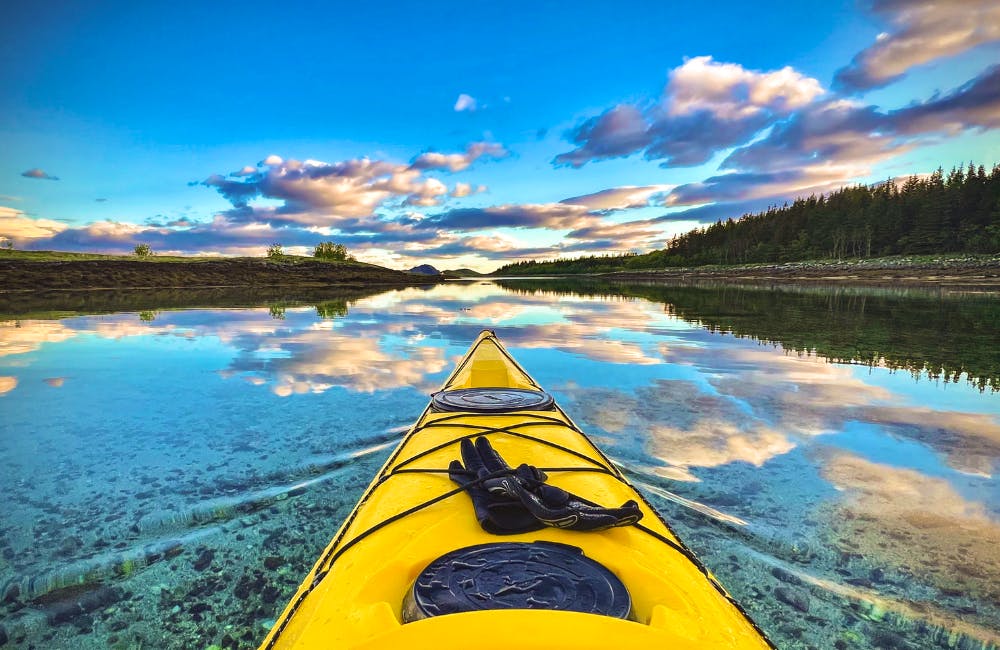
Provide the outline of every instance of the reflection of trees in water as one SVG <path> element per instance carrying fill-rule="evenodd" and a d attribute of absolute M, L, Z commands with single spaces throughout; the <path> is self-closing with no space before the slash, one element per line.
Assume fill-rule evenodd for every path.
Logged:
<path fill-rule="evenodd" d="M 76 315 L 125 312 L 138 312 L 141 321 L 151 314 L 153 318 L 161 311 L 201 308 L 250 308 L 277 305 L 285 307 L 316 306 L 318 314 L 324 318 L 344 317 L 350 302 L 393 290 L 389 288 L 363 288 L 297 289 L 260 287 L 256 288 L 173 289 L 158 290 L 62 291 L 19 293 L 0 293 L 0 320 L 43 318 L 59 318 Z"/>
<path fill-rule="evenodd" d="M 664 304 L 667 313 L 712 331 L 781 345 L 789 350 L 814 353 L 832 361 L 879 365 L 957 383 L 963 375 L 981 390 L 1000 390 L 1000 297 L 988 295 L 955 295 L 932 290 L 901 290 L 855 287 L 793 287 L 771 288 L 743 285 L 705 284 L 654 284 L 559 280 L 511 280 L 497 283 L 514 292 L 638 297 Z"/>
<path fill-rule="evenodd" d="M 330 300 L 322 302 L 316 304 L 315 307 L 317 314 L 320 318 L 328 319 L 348 316 L 348 304 L 346 300 Z"/>

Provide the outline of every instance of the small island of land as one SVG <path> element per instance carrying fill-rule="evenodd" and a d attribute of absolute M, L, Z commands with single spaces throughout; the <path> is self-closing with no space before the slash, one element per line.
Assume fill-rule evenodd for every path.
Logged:
<path fill-rule="evenodd" d="M 283 255 L 279 257 L 203 257 L 102 255 L 66 252 L 2 250 L 0 254 L 0 292 L 28 292 L 70 290 L 99 290 L 236 287 L 353 288 L 373 286 L 404 286 L 436 283 L 443 280 L 441 276 L 409 273 L 351 260 L 331 260 L 314 257 Z"/>

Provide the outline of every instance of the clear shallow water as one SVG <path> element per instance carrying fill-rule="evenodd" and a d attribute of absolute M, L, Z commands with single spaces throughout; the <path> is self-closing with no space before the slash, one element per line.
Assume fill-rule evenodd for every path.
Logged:
<path fill-rule="evenodd" d="M 995 648 L 1000 638 L 1000 405 L 996 298 L 852 290 L 786 290 L 592 285 L 520 281 L 462 283 L 342 299 L 332 296 L 300 302 L 216 300 L 227 308 L 171 309 L 101 306 L 99 315 L 53 314 L 36 305 L 0 325 L 0 486 L 5 502 L 0 514 L 0 639 L 15 647 L 254 647 L 385 458 L 482 327 L 494 328 L 524 366 L 626 471 L 781 648 Z"/>

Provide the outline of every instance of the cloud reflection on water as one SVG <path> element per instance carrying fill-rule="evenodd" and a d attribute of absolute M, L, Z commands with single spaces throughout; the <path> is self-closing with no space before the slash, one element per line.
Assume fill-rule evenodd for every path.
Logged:
<path fill-rule="evenodd" d="M 16 387 L 18 383 L 18 378 L 11 376 L 0 376 L 0 395 L 11 391 Z"/>
<path fill-rule="evenodd" d="M 961 472 L 983 476 L 991 476 L 1000 455 L 1000 418 L 991 414 L 958 412 L 922 405 L 909 405 L 911 398 L 858 378 L 852 366 L 832 363 L 809 355 L 781 353 L 769 348 L 705 348 L 672 346 L 668 356 L 670 362 L 695 366 L 721 394 L 742 402 L 754 416 L 768 423 L 792 439 L 839 433 L 852 423 L 869 424 L 897 436 L 918 442 L 937 452 L 949 466 Z M 734 419 L 747 416 L 736 413 Z M 718 407 L 710 411 L 719 414 Z"/>
<path fill-rule="evenodd" d="M 43 343 L 57 343 L 68 339 L 76 335 L 76 330 L 59 321 L 26 320 L 24 321 L 0 321 L 0 357 L 24 354 L 37 350 Z"/>
<path fill-rule="evenodd" d="M 138 321 L 133 313 L 55 321 L 6 321 L 0 328 L 0 355 L 18 355 L 89 332 L 106 340 L 145 336 L 214 337 L 236 351 L 222 377 L 239 376 L 280 396 L 324 391 L 336 386 L 360 392 L 409 387 L 430 393 L 455 357 L 455 339 L 481 327 L 500 326 L 504 339 L 511 348 L 557 351 L 599 363 L 692 367 L 712 390 L 690 383 L 657 379 L 654 370 L 645 386 L 623 391 L 612 388 L 585 396 L 579 387 L 573 389 L 586 418 L 612 434 L 641 430 L 647 436 L 649 453 L 666 464 L 658 471 L 675 479 L 696 480 L 693 470 L 742 461 L 758 467 L 814 436 L 842 431 L 849 422 L 863 422 L 927 445 L 959 471 L 989 477 L 1000 454 L 1000 421 L 994 416 L 904 405 L 906 398 L 858 377 L 852 367 L 801 354 L 784 354 L 770 346 L 751 347 L 736 339 L 715 336 L 707 347 L 704 330 L 681 327 L 655 303 L 634 299 L 605 299 L 547 292 L 515 293 L 485 282 L 391 291 L 350 303 L 346 319 L 318 319 L 310 307 L 283 309 L 284 321 L 265 310 L 209 310 L 193 321 L 187 312 L 159 312 L 154 322 Z M 0 383 L 4 393 L 14 389 L 18 380 L 13 376 Z"/>
<path fill-rule="evenodd" d="M 824 477 L 845 493 L 826 509 L 826 522 L 833 532 L 835 542 L 847 549 L 921 575 L 941 588 L 975 597 L 996 598 L 996 586 L 1000 584 L 1000 523 L 983 503 L 966 499 L 946 480 L 928 476 L 916 470 L 874 463 L 850 453 L 828 450 L 819 454 Z"/>
<path fill-rule="evenodd" d="M 657 474 L 674 480 L 700 481 L 691 468 L 717 467 L 735 462 L 745 462 L 759 467 L 772 458 L 785 453 L 796 446 L 788 435 L 745 413 L 736 401 L 727 396 L 708 394 L 691 381 L 661 380 L 651 386 L 639 388 L 632 394 L 610 389 L 583 389 L 574 391 L 572 412 L 579 412 L 583 418 L 610 433 L 621 435 L 636 435 L 645 440 L 648 453 L 665 465 L 652 468 Z"/>
<path fill-rule="evenodd" d="M 345 387 L 355 391 L 364 392 L 411 387 L 427 393 L 436 388 L 436 383 L 427 381 L 426 376 L 444 371 L 450 364 L 441 348 L 426 346 L 408 346 L 402 350 L 384 350 L 378 337 L 359 337 L 334 330 L 308 329 L 280 337 L 280 349 L 291 353 L 288 357 L 271 359 L 263 364 L 242 355 L 230 365 L 231 370 L 261 374 L 271 383 L 273 392 L 280 396 L 310 392 L 321 392 L 335 386 Z"/>

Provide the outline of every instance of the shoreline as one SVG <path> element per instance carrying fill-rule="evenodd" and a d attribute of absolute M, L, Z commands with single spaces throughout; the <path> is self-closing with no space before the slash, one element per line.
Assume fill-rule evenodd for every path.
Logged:
<path fill-rule="evenodd" d="M 841 285 L 936 287 L 1000 292 L 1000 255 L 984 258 L 913 260 L 891 258 L 842 262 L 796 262 L 781 264 L 760 264 L 737 266 L 678 267 L 673 268 L 535 277 L 585 277 L 609 280 L 658 282 L 662 281 L 677 282 L 720 281 L 759 284 L 818 284 Z"/>
<path fill-rule="evenodd" d="M 329 262 L 307 258 L 291 258 L 279 261 L 262 258 L 237 258 L 183 261 L 179 260 L 141 260 L 124 258 L 96 260 L 50 260 L 0 259 L 0 294 L 26 294 L 42 292 L 52 292 L 160 290 L 281 288 L 286 289 L 356 289 L 368 287 L 418 286 L 444 282 L 444 277 L 412 274 L 367 264 L 350 262 Z"/>

